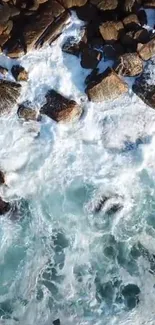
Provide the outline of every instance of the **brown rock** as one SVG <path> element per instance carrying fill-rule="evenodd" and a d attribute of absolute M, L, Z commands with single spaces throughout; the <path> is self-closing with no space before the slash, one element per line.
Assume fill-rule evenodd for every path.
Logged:
<path fill-rule="evenodd" d="M 7 22 L 9 20 L 10 16 L 10 8 L 8 4 L 7 3 L 3 3 L 3 5 L 0 5 L 0 23 L 3 24 Z"/>
<path fill-rule="evenodd" d="M 0 67 L 0 73 L 4 76 L 6 76 L 7 72 L 8 74 L 8 69 L 1 66 Z"/>
<path fill-rule="evenodd" d="M 11 70 L 11 72 L 16 81 L 27 81 L 28 79 L 28 73 L 22 66 L 18 65 L 14 65 Z"/>
<path fill-rule="evenodd" d="M 105 10 L 103 11 L 110 10 L 115 10 L 117 8 L 118 4 L 118 0 L 91 0 L 91 3 L 97 6 L 100 10 Z"/>
<path fill-rule="evenodd" d="M 34 0 L 32 6 L 28 8 L 30 9 L 28 10 L 34 11 L 38 10 L 39 6 L 39 4 L 38 0 Z"/>
<path fill-rule="evenodd" d="M 20 94 L 20 88 L 21 88 L 20 84 L 19 84 L 12 82 L 4 80 L 0 80 L 0 99 L 1 97 L 0 106 L 0 115 L 5 113 L 9 113 L 14 105 L 15 105 L 18 98 Z"/>
<path fill-rule="evenodd" d="M 92 69 L 96 68 L 96 67 L 102 58 L 102 53 L 100 51 L 90 48 L 84 48 L 81 55 L 81 66 L 86 69 Z"/>
<path fill-rule="evenodd" d="M 84 6 L 86 4 L 87 0 L 60 0 L 60 3 L 66 8 L 70 8 L 74 7 L 78 6 L 76 7 Z"/>
<path fill-rule="evenodd" d="M 152 62 L 148 70 L 148 66 L 145 67 L 144 71 L 141 76 L 137 78 L 134 84 L 132 90 L 133 88 L 134 93 L 144 101 L 144 103 L 145 103 L 152 108 L 155 109 L 155 85 L 154 80 L 151 76 L 151 72 Z"/>
<path fill-rule="evenodd" d="M 140 24 L 139 20 L 136 14 L 131 14 L 129 15 L 123 19 L 123 23 L 126 29 L 130 30 L 134 30 L 138 28 Z"/>
<path fill-rule="evenodd" d="M 143 0 L 143 4 L 144 8 L 153 9 L 155 9 L 155 1 L 153 0 Z"/>
<path fill-rule="evenodd" d="M 41 36 L 45 31 L 51 24 L 54 20 L 56 18 L 64 12 L 64 8 L 57 2 L 52 0 L 48 0 L 48 1 L 44 6 L 44 10 L 42 10 L 40 15 L 36 17 L 32 23 L 27 25 L 25 28 L 24 33 L 24 37 L 27 50 L 27 51 L 32 49 L 33 47 L 34 49 L 35 44 L 39 39 Z"/>
<path fill-rule="evenodd" d="M 71 122 L 75 119 L 79 118 L 81 116 L 82 112 L 82 110 L 80 106 L 73 100 L 68 99 L 58 93 L 54 90 L 51 90 L 47 93 L 46 98 L 46 103 L 41 109 L 41 113 L 44 114 L 45 114 L 57 122 Z"/>
<path fill-rule="evenodd" d="M 147 43 L 143 45 L 139 45 L 138 48 L 138 53 L 141 58 L 146 61 L 150 59 L 154 56 L 155 56 L 155 36 L 152 40 Z"/>
<path fill-rule="evenodd" d="M 24 48 L 17 42 L 19 41 L 15 41 L 15 42 L 12 47 L 6 50 L 7 54 L 7 56 L 9 56 L 11 58 L 18 58 L 22 57 L 25 53 Z M 5 46 L 4 47 L 5 49 Z"/>
<path fill-rule="evenodd" d="M 109 68 L 101 74 L 96 77 L 96 81 L 95 79 L 94 82 L 90 83 L 86 89 L 86 92 L 90 101 L 96 102 L 100 102 L 108 100 L 112 100 L 115 99 L 124 93 L 128 92 L 128 85 L 123 81 L 121 79 L 111 68 Z"/>
<path fill-rule="evenodd" d="M 4 184 L 5 182 L 5 177 L 3 172 L 1 170 L 0 173 L 0 185 Z"/>
<path fill-rule="evenodd" d="M 141 4 L 142 0 L 125 0 L 124 3 L 124 11 L 127 12 L 132 12 L 137 11 L 137 10 Z"/>
<path fill-rule="evenodd" d="M 28 102 L 21 104 L 19 105 L 17 113 L 19 118 L 21 118 L 25 120 L 25 121 L 29 121 L 31 120 L 36 121 L 40 121 L 41 118 L 37 111 L 30 107 L 31 105 L 31 103 L 26 103 Z"/>
<path fill-rule="evenodd" d="M 6 214 L 8 212 L 10 212 L 8 211 L 12 208 L 11 207 L 10 203 L 3 201 L 1 197 L 0 200 L 0 215 Z"/>
<path fill-rule="evenodd" d="M 115 67 L 115 70 L 119 75 L 132 77 L 135 76 L 139 75 L 143 70 L 143 62 L 140 58 L 137 53 L 127 53 L 121 56 L 120 56 Z"/>
<path fill-rule="evenodd" d="M 9 35 L 13 27 L 13 23 L 12 20 L 9 20 L 7 23 L 6 27 L 3 31 L 3 35 Z"/>
<path fill-rule="evenodd" d="M 99 28 L 101 34 L 103 38 L 106 42 L 109 41 L 107 42 L 116 41 L 120 38 L 121 33 L 123 30 L 123 26 L 122 22 L 119 22 L 110 21 L 103 23 Z"/>

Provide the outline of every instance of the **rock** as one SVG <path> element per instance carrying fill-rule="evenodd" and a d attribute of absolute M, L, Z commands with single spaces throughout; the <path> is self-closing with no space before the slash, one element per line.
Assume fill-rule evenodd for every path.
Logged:
<path fill-rule="evenodd" d="M 137 53 L 127 53 L 121 56 L 120 56 L 115 67 L 115 70 L 119 75 L 131 77 L 139 75 L 143 70 L 143 62 L 140 58 Z"/>
<path fill-rule="evenodd" d="M 143 0 L 143 4 L 144 8 L 151 9 L 155 9 L 155 1 L 153 0 Z"/>
<path fill-rule="evenodd" d="M 1 66 L 0 67 L 0 73 L 4 76 L 6 76 L 7 72 L 8 74 L 8 69 Z"/>
<path fill-rule="evenodd" d="M 147 66 L 146 67 L 144 70 L 144 71 L 141 76 L 136 79 L 134 84 L 132 88 L 134 93 L 144 101 L 144 103 L 145 103 L 152 108 L 155 109 L 155 84 L 153 78 L 151 78 L 151 67 L 150 65 L 149 70 Z"/>
<path fill-rule="evenodd" d="M 100 69 L 97 68 L 93 69 L 91 73 L 87 76 L 85 80 L 85 84 L 87 85 L 92 82 L 93 82 L 94 78 L 95 79 L 99 72 L 99 70 Z"/>
<path fill-rule="evenodd" d="M 136 306 L 139 302 L 139 300 L 140 290 L 138 286 L 134 284 L 129 284 L 125 286 L 122 290 L 122 295 L 124 296 L 125 302 L 128 308 L 131 309 L 135 308 Z"/>
<path fill-rule="evenodd" d="M 0 198 L 0 215 L 6 214 L 8 212 L 10 212 L 8 211 L 12 208 L 11 207 L 10 203 L 3 201 L 1 197 Z"/>
<path fill-rule="evenodd" d="M 122 34 L 120 41 L 127 53 L 128 52 L 136 52 L 137 48 L 137 41 L 138 40 L 134 39 L 134 31 L 132 31 Z"/>
<path fill-rule="evenodd" d="M 141 28 L 141 29 L 135 32 L 134 37 L 134 38 L 137 42 L 137 44 L 140 43 L 144 44 L 150 41 L 150 35 L 149 31 L 144 28 Z"/>
<path fill-rule="evenodd" d="M 1 170 L 0 173 L 0 185 L 4 184 L 5 182 L 5 177 L 3 172 Z"/>
<path fill-rule="evenodd" d="M 122 22 L 120 21 L 116 22 L 112 21 L 108 21 L 104 23 L 99 27 L 99 30 L 104 40 L 104 41 L 109 42 L 117 41 L 119 39 L 124 28 Z"/>
<path fill-rule="evenodd" d="M 53 321 L 53 325 L 61 325 L 60 320 L 61 319 L 57 319 Z"/>
<path fill-rule="evenodd" d="M 92 69 L 96 68 L 96 67 L 102 58 L 102 53 L 100 51 L 90 48 L 84 48 L 81 55 L 81 66 L 86 69 Z"/>
<path fill-rule="evenodd" d="M 41 11 L 40 15 L 36 16 L 32 22 L 32 23 L 27 24 L 24 30 L 23 37 L 24 35 L 25 45 L 28 51 L 34 48 L 36 43 L 49 26 L 53 23 L 54 19 L 58 18 L 65 10 L 62 5 L 57 2 L 53 0 L 48 0 L 48 1 L 44 6 L 44 10 Z"/>
<path fill-rule="evenodd" d="M 108 45 L 108 44 L 104 46 L 104 52 L 103 50 L 104 55 L 104 59 L 111 60 L 113 60 L 117 58 L 121 55 L 124 54 L 124 49 L 120 43 L 115 43 L 111 45 Z"/>
<path fill-rule="evenodd" d="M 12 30 L 13 26 L 13 24 L 12 20 L 9 20 L 7 23 L 6 27 L 3 31 L 4 36 L 5 35 L 9 35 Z"/>
<path fill-rule="evenodd" d="M 11 11 L 9 5 L 7 3 L 3 3 L 3 5 L 0 5 L 0 23 L 3 24 L 7 22 L 9 20 Z"/>
<path fill-rule="evenodd" d="M 62 47 L 62 51 L 68 54 L 70 54 L 74 55 L 78 57 L 80 53 L 81 49 L 80 48 L 80 43 L 82 42 L 79 42 L 77 43 L 75 38 L 73 37 L 69 37 L 71 38 L 68 38 L 65 42 Z"/>
<path fill-rule="evenodd" d="M 63 96 L 55 91 L 56 90 L 50 90 L 45 97 L 46 97 L 46 104 L 42 107 L 40 112 L 43 114 L 45 114 L 57 122 L 70 122 L 80 117 L 82 113 L 82 110 L 78 104 L 73 100 L 68 99 Z"/>
<path fill-rule="evenodd" d="M 131 14 L 129 15 L 123 19 L 123 23 L 126 29 L 129 30 L 135 30 L 139 29 L 140 23 L 137 15 L 135 14 Z"/>
<path fill-rule="evenodd" d="M 97 10 L 96 6 L 92 5 L 91 3 L 87 2 L 84 6 L 78 7 L 76 7 L 76 13 L 79 19 L 85 21 L 90 22 L 96 20 L 98 17 L 98 8 Z"/>
<path fill-rule="evenodd" d="M 145 25 L 147 25 L 147 15 L 145 10 L 142 9 L 138 11 L 137 14 L 139 21 L 142 26 Z"/>
<path fill-rule="evenodd" d="M 17 112 L 19 118 L 23 118 L 26 121 L 32 121 L 30 120 L 36 121 L 40 121 L 41 118 L 37 111 L 31 108 L 30 105 L 32 104 L 25 102 L 27 103 L 23 103 L 19 105 Z"/>
<path fill-rule="evenodd" d="M 90 83 L 86 89 L 86 92 L 88 96 L 89 100 L 93 101 L 94 102 L 98 102 L 115 99 L 124 93 L 128 92 L 128 85 L 123 81 L 121 79 L 115 72 L 113 69 L 109 68 L 101 74 L 97 76 L 94 82 Z"/>
<path fill-rule="evenodd" d="M 14 105 L 15 105 L 18 98 L 20 94 L 20 88 L 21 88 L 20 84 L 19 84 L 12 82 L 4 80 L 0 80 L 0 95 L 1 99 L 0 104 L 0 115 L 7 112 L 7 113 L 10 112 L 13 106 Z"/>
<path fill-rule="evenodd" d="M 11 70 L 11 72 L 16 81 L 27 81 L 28 79 L 28 74 L 27 72 L 22 66 L 18 65 L 14 65 Z"/>
<path fill-rule="evenodd" d="M 137 13 L 137 9 L 140 7 L 141 3 L 141 0 L 125 0 L 124 3 L 124 11 L 127 12 L 134 12 L 136 11 Z"/>
<path fill-rule="evenodd" d="M 115 10 L 117 8 L 118 4 L 118 0 L 91 0 L 91 3 L 97 6 L 100 10 L 105 10 L 103 11 L 110 10 Z"/>
<path fill-rule="evenodd" d="M 141 58 L 145 61 L 149 60 L 150 59 L 154 56 L 155 56 L 155 36 L 154 38 L 149 41 L 149 42 L 144 45 L 139 45 L 138 48 L 138 53 Z"/>
<path fill-rule="evenodd" d="M 88 0 L 60 0 L 60 2 L 65 8 L 80 7 L 85 5 L 87 1 Z"/>

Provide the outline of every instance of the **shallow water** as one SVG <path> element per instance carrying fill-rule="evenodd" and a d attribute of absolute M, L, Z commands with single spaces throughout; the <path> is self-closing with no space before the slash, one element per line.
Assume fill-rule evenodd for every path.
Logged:
<path fill-rule="evenodd" d="M 69 36 L 80 37 L 80 23 L 73 14 L 71 25 L 53 45 L 36 52 L 30 53 L 18 61 L 29 71 L 29 81 L 23 86 L 20 101 L 28 99 L 33 102 L 35 108 L 39 109 L 45 101 L 45 95 L 48 89 L 53 88 L 81 104 L 85 113 L 80 121 L 70 125 L 58 125 L 47 117 L 43 117 L 41 122 L 24 123 L 19 121 L 16 114 L 17 107 L 14 107 L 11 116 L 0 117 L 0 167 L 6 171 L 8 187 L 0 188 L 1 194 L 6 200 L 16 201 L 19 206 L 20 219 L 12 220 L 6 215 L 0 218 L 0 324 L 10 325 L 14 324 L 31 325 L 50 325 L 54 319 L 60 318 L 62 325 L 91 325 L 130 325 L 155 324 L 154 298 L 155 294 L 155 212 L 155 113 L 130 91 L 128 94 L 112 102 L 97 104 L 88 103 L 84 90 L 84 80 L 91 71 L 82 69 L 78 58 L 62 53 L 61 48 L 63 42 Z M 98 214 L 94 212 L 94 208 L 100 197 L 108 195 L 112 197 Z M 136 290 L 133 286 L 128 298 L 123 288 L 129 284 L 136 284 L 141 291 L 137 298 Z M 1 55 L 0 62 L 11 68 L 13 61 Z M 122 208 L 115 211 L 109 210 L 114 203 L 119 203 Z M 104 59 L 100 64 L 101 72 L 105 65 Z M 155 70 L 153 60 L 149 68 Z M 10 73 L 6 78 L 11 79 Z"/>

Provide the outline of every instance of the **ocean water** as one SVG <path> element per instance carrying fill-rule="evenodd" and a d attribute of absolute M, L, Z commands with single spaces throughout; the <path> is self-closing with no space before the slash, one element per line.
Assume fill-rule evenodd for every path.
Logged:
<path fill-rule="evenodd" d="M 16 113 L 18 107 L 13 107 L 11 115 L 0 117 L 0 168 L 6 172 L 6 186 L 0 188 L 0 195 L 6 200 L 17 203 L 18 209 L 12 217 L 8 214 L 0 218 L 0 324 L 9 325 L 51 325 L 54 320 L 59 318 L 62 325 L 155 325 L 154 301 L 155 297 L 155 112 L 144 104 L 132 91 L 112 102 L 96 104 L 88 102 L 85 92 L 84 80 L 90 71 L 81 68 L 79 58 L 63 53 L 61 49 L 63 43 L 70 36 L 80 37 L 82 23 L 73 14 L 70 24 L 59 39 L 49 47 L 29 53 L 18 61 L 29 71 L 29 81 L 22 86 L 22 93 L 19 102 L 30 100 L 38 111 L 44 103 L 47 90 L 53 88 L 66 96 L 75 100 L 82 106 L 84 113 L 81 120 L 67 125 L 57 124 L 44 115 L 41 122 L 33 122 L 25 123 L 19 120 Z M 10 68 L 15 62 L 1 54 L 0 64 Z M 97 212 L 95 208 L 102 197 L 109 197 L 101 211 Z M 146 28 L 154 25 L 154 11 L 147 11 L 150 23 Z M 152 79 L 155 80 L 155 67 L 153 59 L 148 67 L 152 72 Z M 101 72 L 108 63 L 103 59 L 99 66 Z M 6 79 L 13 79 L 9 72 Z M 126 79 L 130 84 L 134 81 Z"/>

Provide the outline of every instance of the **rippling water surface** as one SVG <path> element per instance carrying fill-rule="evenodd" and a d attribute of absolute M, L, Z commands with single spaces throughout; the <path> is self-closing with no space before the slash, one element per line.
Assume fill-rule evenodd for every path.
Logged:
<path fill-rule="evenodd" d="M 84 90 L 84 79 L 91 71 L 82 69 L 78 58 L 62 53 L 61 48 L 63 42 L 69 35 L 78 37 L 81 23 L 73 16 L 72 25 L 65 31 L 63 36 L 50 47 L 27 55 L 19 61 L 29 71 L 29 81 L 23 86 L 21 100 L 30 100 L 38 110 L 45 101 L 45 95 L 48 89 L 53 88 L 81 104 L 85 112 L 82 120 L 70 125 L 58 125 L 47 117 L 43 118 L 41 122 L 24 123 L 18 120 L 15 107 L 11 115 L 0 118 L 0 165 L 6 172 L 8 186 L 0 189 L 2 195 L 6 200 L 18 202 L 21 219 L 11 221 L 7 215 L 0 218 L 0 324 L 11 325 L 50 325 L 55 318 L 60 318 L 62 325 L 130 325 L 155 324 L 155 309 L 154 305 L 155 291 L 155 113 L 131 92 L 115 101 L 107 103 L 95 104 L 88 102 Z M 110 196 L 100 213 L 94 212 L 94 208 L 101 197 Z M 10 68 L 14 62 L 1 55 L 0 62 Z M 149 67 L 153 72 L 154 66 L 152 60 Z M 103 70 L 104 62 L 100 62 L 100 69 Z"/>

